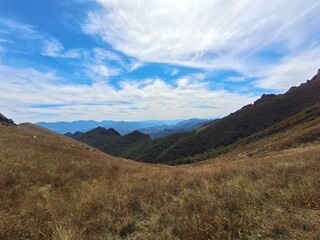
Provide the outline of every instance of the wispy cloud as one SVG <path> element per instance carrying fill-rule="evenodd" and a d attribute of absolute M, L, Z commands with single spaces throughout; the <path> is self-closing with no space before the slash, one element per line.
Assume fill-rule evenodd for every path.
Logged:
<path fill-rule="evenodd" d="M 143 1 L 121 0 L 96 0 L 93 8 L 78 9 L 83 13 L 74 15 L 71 10 L 67 12 L 74 21 L 73 32 L 64 35 L 66 29 L 59 29 L 59 34 L 48 27 L 44 33 L 40 31 L 42 24 L 34 25 L 0 17 L 0 110 L 20 121 L 96 119 L 124 119 L 128 120 L 151 119 L 160 119 L 223 116 L 255 100 L 254 92 L 270 91 L 277 92 L 284 91 L 293 85 L 297 85 L 313 75 L 320 66 L 320 17 L 320 2 L 312 0 L 270 0 L 267 5 L 263 0 L 222 1 L 212 0 L 195 1 L 191 0 L 147 0 Z M 93 9 L 87 15 L 87 19 L 80 19 L 88 9 Z"/>
<path fill-rule="evenodd" d="M 42 51 L 42 55 L 53 57 L 68 58 L 80 58 L 82 55 L 83 50 L 79 49 L 72 49 L 65 51 L 64 47 L 63 46 L 57 39 L 52 38 L 48 40 L 44 40 L 44 45 Z"/>
<path fill-rule="evenodd" d="M 211 0 L 195 1 L 191 0 L 177 1 L 166 0 L 160 1 L 149 1 L 139 2 L 128 0 L 98 0 L 102 8 L 100 11 L 91 11 L 88 15 L 88 20 L 83 29 L 88 33 L 97 35 L 110 44 L 116 49 L 128 55 L 146 62 L 156 62 L 167 63 L 204 68 L 214 68 L 219 69 L 223 68 L 234 69 L 241 72 L 247 72 L 248 66 L 255 67 L 258 55 L 264 51 L 270 50 L 270 46 L 277 50 L 281 49 L 284 54 L 293 52 L 309 43 L 310 36 L 319 31 L 320 20 L 318 16 L 320 3 L 313 0 L 282 1 L 272 0 L 267 4 L 262 0 L 253 1 L 249 0 L 239 1 L 217 1 Z"/>
<path fill-rule="evenodd" d="M 122 63 L 124 61 L 122 57 L 114 52 L 107 50 L 103 48 L 94 48 L 93 50 L 95 57 L 97 61 L 103 61 L 107 60 L 111 61 L 115 61 L 119 63 Z"/>
<path fill-rule="evenodd" d="M 227 82 L 244 82 L 248 80 L 248 78 L 244 76 L 230 76 L 232 77 L 228 77 L 224 80 Z"/>
<path fill-rule="evenodd" d="M 259 79 L 255 82 L 256 86 L 266 89 L 271 89 L 279 91 L 284 91 L 288 90 L 292 86 L 298 85 L 302 82 L 305 82 L 307 79 L 312 77 L 320 67 L 320 45 L 317 45 L 299 53 L 290 55 L 282 60 L 281 62 L 267 66 L 263 71 L 259 73 Z"/>
<path fill-rule="evenodd" d="M 208 83 L 185 80 L 178 80 L 178 85 L 168 83 L 161 79 L 147 79 L 140 81 L 132 81 L 128 80 L 119 82 L 119 86 L 116 88 L 106 83 L 101 83 L 88 85 L 80 84 L 64 84 L 62 78 L 51 72 L 45 73 L 32 69 L 18 68 L 5 65 L 0 65 L 0 78 L 2 82 L 0 92 L 0 108 L 9 116 L 14 116 L 18 122 L 25 121 L 35 121 L 49 120 L 53 121 L 63 119 L 67 120 L 86 119 L 118 119 L 136 120 L 149 119 L 171 119 L 196 117 L 213 117 L 225 115 L 248 103 L 252 102 L 257 96 L 232 93 L 222 89 L 213 91 L 209 89 Z M 36 106 L 40 104 L 51 105 L 53 107 L 46 107 Z M 210 108 L 200 108 L 196 106 L 210 106 Z M 13 101 L 12 96 L 15 96 Z"/>
<path fill-rule="evenodd" d="M 172 77 L 177 75 L 178 73 L 179 75 L 180 70 L 176 67 L 170 67 L 167 69 L 167 73 L 171 76 L 172 76 Z"/>
<path fill-rule="evenodd" d="M 93 51 L 94 57 L 96 62 L 102 63 L 103 62 L 111 62 L 115 63 L 120 67 L 129 72 L 132 72 L 138 69 L 143 66 L 143 62 L 133 58 L 127 57 L 122 56 L 113 51 L 107 50 L 103 48 L 94 48 Z"/>
<path fill-rule="evenodd" d="M 6 37 L 10 38 L 15 35 L 20 38 L 29 39 L 36 39 L 41 38 L 41 36 L 34 25 L 27 24 L 11 19 L 0 18 L 0 24 L 1 28 L 0 33 L 5 39 Z"/>
<path fill-rule="evenodd" d="M 92 81 L 99 82 L 104 82 L 108 80 L 111 76 L 116 76 L 120 74 L 121 72 L 121 70 L 119 69 L 108 67 L 104 64 L 100 63 L 93 63 L 95 64 L 87 65 L 85 66 L 87 70 L 86 71 L 87 75 L 89 76 Z"/>

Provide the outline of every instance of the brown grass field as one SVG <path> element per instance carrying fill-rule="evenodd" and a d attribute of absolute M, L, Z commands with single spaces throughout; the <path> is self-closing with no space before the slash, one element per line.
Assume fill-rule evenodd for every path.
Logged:
<path fill-rule="evenodd" d="M 311 129 L 319 129 L 318 121 L 279 134 L 234 150 L 213 160 L 202 162 L 198 164 L 173 167 L 140 163 L 109 156 L 92 148 L 68 138 L 30 124 L 26 124 L 16 127 L 0 126 L 0 239 L 59 239 L 63 240 L 80 239 L 310 239 L 320 239 L 320 146 L 318 141 L 286 145 L 286 143 L 297 139 Z"/>

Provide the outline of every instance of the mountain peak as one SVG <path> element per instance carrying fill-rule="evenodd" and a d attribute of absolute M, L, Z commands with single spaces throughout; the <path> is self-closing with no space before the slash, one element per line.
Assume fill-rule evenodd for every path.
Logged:
<path fill-rule="evenodd" d="M 87 132 L 87 134 L 96 134 L 116 136 L 120 136 L 120 133 L 118 132 L 113 128 L 106 129 L 106 128 L 100 126 L 100 127 L 95 128 Z"/>
<path fill-rule="evenodd" d="M 111 134 L 119 136 L 121 136 L 120 133 L 113 128 L 110 128 L 106 130 L 105 133 Z"/>

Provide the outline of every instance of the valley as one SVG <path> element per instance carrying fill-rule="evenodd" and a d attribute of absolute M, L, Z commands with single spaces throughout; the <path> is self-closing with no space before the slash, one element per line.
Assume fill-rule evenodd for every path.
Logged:
<path fill-rule="evenodd" d="M 249 138 L 240 141 L 214 158 L 191 165 L 170 166 L 137 162 L 110 156 L 92 147 L 33 124 L 21 124 L 17 126 L 8 124 L 0 126 L 0 169 L 1 173 L 0 198 L 0 239 L 173 239 L 315 239 L 319 236 L 320 214 L 319 209 L 320 167 L 319 162 L 320 150 L 319 133 L 320 125 L 319 104 L 303 112 Z M 270 135 L 272 128 L 277 130 Z"/>

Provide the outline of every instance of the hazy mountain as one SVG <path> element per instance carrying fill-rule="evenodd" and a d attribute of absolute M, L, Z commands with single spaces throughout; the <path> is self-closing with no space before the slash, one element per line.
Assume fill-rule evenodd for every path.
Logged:
<path fill-rule="evenodd" d="M 69 132 L 73 133 L 77 131 L 86 132 L 97 127 L 113 128 L 117 131 L 122 135 L 124 135 L 136 130 L 143 128 L 148 128 L 161 125 L 172 125 L 181 121 L 179 120 L 159 120 L 139 121 L 133 122 L 119 121 L 115 121 L 107 120 L 99 122 L 90 120 L 89 121 L 81 120 L 80 121 L 66 122 L 54 122 L 50 123 L 46 122 L 40 122 L 36 124 L 38 125 L 47 128 L 58 133 L 64 134 Z"/>
<path fill-rule="evenodd" d="M 138 131 L 143 132 L 141 133 L 149 134 L 151 138 L 155 139 L 156 138 L 163 137 L 172 134 L 180 132 L 187 132 L 199 128 L 208 123 L 212 121 L 213 120 L 203 119 L 193 118 L 191 119 L 185 120 L 172 125 L 165 125 L 157 126 L 149 128 L 139 129 Z"/>
<path fill-rule="evenodd" d="M 68 132 L 64 134 L 65 135 L 71 138 L 75 138 L 83 134 L 83 132 L 79 131 L 77 131 L 73 133 L 69 132 Z"/>
<path fill-rule="evenodd" d="M 122 135 L 125 135 L 139 129 L 144 128 L 148 128 L 157 126 L 162 125 L 170 125 L 179 122 L 178 120 L 163 120 L 165 121 L 157 120 L 153 120 L 151 121 L 129 122 L 123 121 L 110 121 L 107 123 L 105 122 L 104 121 L 102 126 L 106 128 L 113 128 L 117 131 Z"/>
<path fill-rule="evenodd" d="M 78 131 L 84 132 L 97 127 L 101 125 L 101 122 L 98 122 L 90 120 L 89 121 L 83 120 L 78 120 L 80 121 L 66 122 L 43 122 L 35 123 L 38 125 L 59 133 L 64 134 L 70 132 L 72 133 Z"/>

